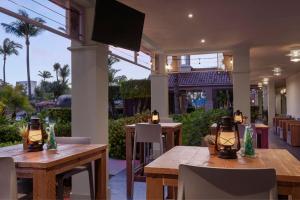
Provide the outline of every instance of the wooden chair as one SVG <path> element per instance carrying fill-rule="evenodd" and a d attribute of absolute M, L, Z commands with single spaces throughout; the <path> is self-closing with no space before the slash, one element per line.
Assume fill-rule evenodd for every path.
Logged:
<path fill-rule="evenodd" d="M 88 172 L 90 189 L 90 198 L 93 200 L 95 199 L 94 187 L 93 174 L 92 167 L 92 163 L 90 163 L 79 167 L 77 167 L 71 170 L 58 175 L 57 176 L 58 189 L 57 193 L 58 195 L 58 199 L 63 200 L 64 188 L 64 180 L 71 177 L 76 174 L 86 171 Z M 89 144 L 91 143 L 91 139 L 88 137 L 56 137 L 56 140 L 58 144 Z"/>
<path fill-rule="evenodd" d="M 285 142 L 287 138 L 286 125 L 286 124 L 288 121 L 295 120 L 292 118 L 288 119 L 283 119 L 279 120 L 279 132 L 280 138 L 284 140 Z"/>
<path fill-rule="evenodd" d="M 300 122 L 296 122 L 298 123 L 290 123 L 289 126 L 289 131 L 287 133 L 287 143 L 292 146 L 300 146 Z"/>
<path fill-rule="evenodd" d="M 178 200 L 212 199 L 235 199 L 240 200 L 245 199 L 277 199 L 276 182 L 276 173 L 274 169 L 235 169 L 213 168 L 192 166 L 184 165 L 180 165 L 179 168 L 178 195 Z"/>
<path fill-rule="evenodd" d="M 163 148 L 162 133 L 162 129 L 160 124 L 136 124 L 134 138 L 133 152 L 132 169 L 132 195 L 133 197 L 134 189 L 134 181 L 135 173 L 138 171 L 143 170 L 143 168 L 146 164 L 146 160 L 147 160 L 145 155 L 143 155 L 144 161 L 145 163 L 142 163 L 140 166 L 136 167 L 135 165 L 136 151 L 137 147 L 137 143 L 150 144 L 158 143 L 159 144 L 160 152 L 160 156 L 163 152 Z M 142 152 L 146 152 L 145 150 Z"/>
<path fill-rule="evenodd" d="M 0 160 L 0 170 L 1 174 L 0 179 L 0 199 L 6 200 L 4 199 L 11 200 L 16 200 L 17 198 L 17 182 L 15 166 L 14 160 L 10 157 L 1 157 Z"/>

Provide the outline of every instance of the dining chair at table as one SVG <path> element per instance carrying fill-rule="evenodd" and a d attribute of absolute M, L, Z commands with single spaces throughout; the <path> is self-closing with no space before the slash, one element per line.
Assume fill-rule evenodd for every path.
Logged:
<path fill-rule="evenodd" d="M 10 157 L 0 157 L 0 170 L 1 174 L 0 179 L 0 199 L 4 199 L 15 200 L 17 199 L 17 181 L 15 165 L 14 160 Z"/>
<path fill-rule="evenodd" d="M 201 167 L 185 165 L 180 165 L 179 168 L 178 196 L 178 200 L 207 199 L 277 199 L 276 180 L 276 174 L 275 169 L 233 169 Z"/>
<path fill-rule="evenodd" d="M 136 169 L 135 165 L 136 151 L 137 147 L 137 143 L 152 144 L 152 145 L 156 143 L 159 144 L 159 155 L 163 154 L 163 149 L 162 132 L 162 128 L 160 124 L 136 124 L 134 138 L 132 167 L 132 184 L 133 182 L 132 189 L 132 195 L 133 197 L 134 185 L 134 177 Z M 146 163 L 143 163 L 142 166 L 143 167 Z M 148 149 L 150 148 L 145 148 Z"/>
<path fill-rule="evenodd" d="M 89 179 L 90 193 L 90 197 L 92 200 L 95 199 L 94 186 L 93 176 L 92 163 L 88 163 L 88 164 L 78 167 L 75 168 L 64 173 L 58 175 L 57 177 L 58 189 L 57 193 L 58 195 L 58 199 L 62 200 L 63 199 L 64 191 L 64 180 L 82 172 L 87 171 L 88 173 Z M 91 144 L 91 138 L 87 137 L 56 137 L 56 142 L 59 144 Z"/>

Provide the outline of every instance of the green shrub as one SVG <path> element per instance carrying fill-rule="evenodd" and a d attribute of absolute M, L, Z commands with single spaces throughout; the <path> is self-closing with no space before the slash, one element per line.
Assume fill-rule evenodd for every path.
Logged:
<path fill-rule="evenodd" d="M 10 146 L 14 145 L 21 144 L 21 141 L 17 141 L 13 142 L 1 143 L 0 144 L 0 148 L 3 147 Z"/>
<path fill-rule="evenodd" d="M 63 122 L 71 122 L 71 109 L 69 108 L 53 108 L 48 110 L 48 115 L 50 119 L 51 120 Z"/>
<path fill-rule="evenodd" d="M 199 109 L 195 111 L 187 114 L 179 115 L 175 115 L 173 116 L 173 120 L 177 122 L 181 122 L 183 125 L 182 129 L 183 133 L 183 145 L 185 145 L 196 146 L 201 145 L 203 137 L 209 133 L 209 129 L 212 124 L 219 121 L 222 116 L 228 115 L 228 111 L 221 109 L 215 109 L 207 111 L 203 109 Z"/>
<path fill-rule="evenodd" d="M 44 130 L 47 126 L 47 124 L 45 122 L 45 118 L 48 117 L 49 117 L 50 121 L 55 123 L 55 132 L 56 136 L 63 137 L 70 137 L 72 136 L 71 129 L 71 109 L 69 108 L 53 108 L 46 110 L 46 109 L 39 113 L 39 117 L 41 120 L 43 124 Z"/>
<path fill-rule="evenodd" d="M 22 138 L 19 134 L 18 130 L 18 126 L 16 124 L 13 124 L 9 125 L 1 125 L 0 128 L 0 143 L 4 143 L 17 142 L 22 140 Z"/>
<path fill-rule="evenodd" d="M 63 137 L 71 137 L 72 133 L 71 135 L 71 122 L 59 122 L 55 124 L 55 132 L 56 136 Z"/>
<path fill-rule="evenodd" d="M 137 123 L 142 122 L 147 122 L 149 117 L 149 114 L 144 113 L 142 114 L 136 114 L 135 116 L 122 118 L 115 120 L 110 120 L 109 123 L 109 153 L 110 157 L 120 159 L 125 159 L 126 155 L 126 151 L 125 138 L 126 138 L 125 133 L 125 125 Z"/>

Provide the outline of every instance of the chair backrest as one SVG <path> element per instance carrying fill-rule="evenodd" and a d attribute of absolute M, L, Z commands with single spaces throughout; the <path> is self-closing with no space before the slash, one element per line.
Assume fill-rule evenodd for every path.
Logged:
<path fill-rule="evenodd" d="M 276 174 L 274 169 L 234 169 L 214 168 L 200 167 L 184 165 L 179 165 L 179 172 L 178 199 L 226 199 L 269 199 L 275 197 L 276 192 Z"/>
<path fill-rule="evenodd" d="M 172 118 L 161 118 L 160 121 L 162 123 L 173 123 L 174 122 Z"/>
<path fill-rule="evenodd" d="M 0 157 L 0 175 L 1 173 L 0 180 L 0 199 L 11 199 L 16 200 L 17 198 L 17 182 L 15 166 L 14 160 L 10 157 Z"/>
<path fill-rule="evenodd" d="M 160 124 L 144 124 L 140 123 L 142 124 L 136 124 L 135 131 L 135 142 L 156 143 L 161 143 L 162 129 Z"/>
<path fill-rule="evenodd" d="M 91 144 L 91 138 L 89 137 L 56 137 L 56 142 L 59 144 Z"/>

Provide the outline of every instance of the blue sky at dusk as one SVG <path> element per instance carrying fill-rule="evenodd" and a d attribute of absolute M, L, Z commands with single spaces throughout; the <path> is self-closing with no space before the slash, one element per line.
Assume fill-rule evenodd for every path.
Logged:
<path fill-rule="evenodd" d="M 51 72 L 54 77 L 55 74 L 52 66 L 56 61 L 63 65 L 68 63 L 71 67 L 71 52 L 67 49 L 70 45 L 71 41 L 67 39 L 44 30 L 41 35 L 30 39 L 30 59 L 31 79 L 35 81 L 40 81 L 41 79 L 38 75 L 38 71 L 46 70 Z M 65 23 L 64 15 L 64 10 L 46 0 L 35 0 L 35 1 L 51 8 L 57 13 L 52 12 L 41 6 L 33 1 L 27 0 L 0 0 L 0 6 L 16 12 L 19 9 L 24 9 L 32 17 L 40 17 L 47 21 L 47 25 L 57 28 Z M 0 30 L 0 40 L 1 46 L 3 40 L 8 37 L 10 39 L 23 45 L 23 49 L 19 50 L 19 55 L 17 56 L 13 55 L 7 58 L 6 69 L 6 76 L 7 82 L 15 85 L 16 81 L 22 81 L 27 80 L 26 72 L 26 57 L 25 38 L 19 38 L 11 34 L 5 33 L 5 32 L 1 25 Z M 117 75 L 125 75 L 130 79 L 137 79 L 148 78 L 150 71 L 126 62 L 122 61 L 115 64 L 114 68 L 122 70 Z M 15 19 L 0 12 L 0 23 L 9 23 L 16 20 Z M 3 59 L 0 55 L 0 79 L 3 78 L 2 68 L 3 64 Z M 48 19 L 24 8 L 25 7 L 42 14 L 51 19 Z M 19 6 L 24 6 L 23 8 Z"/>

